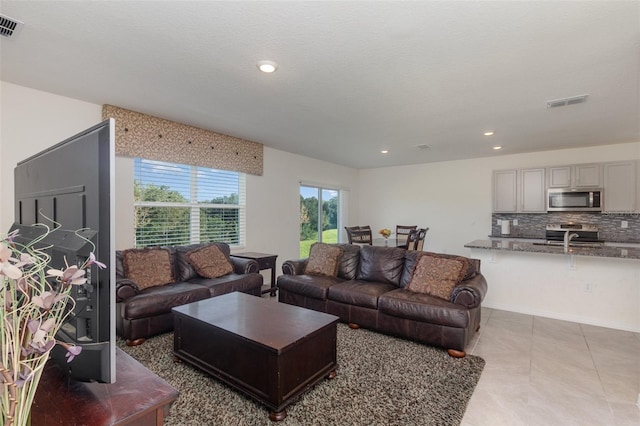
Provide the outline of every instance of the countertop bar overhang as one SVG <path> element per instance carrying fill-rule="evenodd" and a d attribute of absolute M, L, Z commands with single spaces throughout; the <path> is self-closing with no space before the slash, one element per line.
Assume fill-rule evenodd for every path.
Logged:
<path fill-rule="evenodd" d="M 463 247 L 474 249 L 500 250 L 505 251 L 537 253 L 564 255 L 569 255 L 628 259 L 640 259 L 640 247 L 629 247 L 605 245 L 597 248 L 571 246 L 566 253 L 563 246 L 548 245 L 530 241 L 517 241 L 511 238 L 505 238 L 503 239 L 490 239 L 475 240 L 468 243 Z"/>

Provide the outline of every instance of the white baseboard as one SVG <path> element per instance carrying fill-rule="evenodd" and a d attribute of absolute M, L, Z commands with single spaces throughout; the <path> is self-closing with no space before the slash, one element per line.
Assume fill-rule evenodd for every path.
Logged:
<path fill-rule="evenodd" d="M 640 333 L 640 324 L 635 326 L 628 324 L 596 319 L 588 317 L 566 314 L 555 312 L 544 311 L 532 309 L 524 309 L 520 306 L 516 306 L 499 304 L 483 304 L 483 307 L 500 310 L 554 319 L 602 327 L 633 332 Z"/>

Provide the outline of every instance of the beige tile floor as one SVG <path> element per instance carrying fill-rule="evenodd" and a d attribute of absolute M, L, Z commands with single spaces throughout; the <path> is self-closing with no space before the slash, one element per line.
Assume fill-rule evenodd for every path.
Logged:
<path fill-rule="evenodd" d="M 480 356 L 487 362 L 467 409 L 461 426 L 537 425 L 629 425 L 640 426 L 640 409 L 637 404 L 640 392 L 640 334 L 504 311 L 483 308 L 481 328 L 467 349 L 468 353 Z"/>
<path fill-rule="evenodd" d="M 481 326 L 466 352 L 482 357 L 486 363 L 479 382 L 469 403 L 461 426 L 566 426 L 590 426 L 595 425 L 640 426 L 640 409 L 637 404 L 640 392 L 640 334 L 498 310 L 483 308 Z M 274 301 L 278 299 L 262 295 Z"/>

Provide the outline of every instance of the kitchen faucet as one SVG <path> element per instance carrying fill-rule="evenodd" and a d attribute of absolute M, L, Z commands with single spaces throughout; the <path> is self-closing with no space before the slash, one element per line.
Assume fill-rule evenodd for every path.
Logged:
<path fill-rule="evenodd" d="M 565 253 L 568 252 L 570 241 L 574 238 L 579 238 L 579 235 L 575 233 L 571 234 L 569 230 L 566 230 L 564 236 L 564 249 Z"/>

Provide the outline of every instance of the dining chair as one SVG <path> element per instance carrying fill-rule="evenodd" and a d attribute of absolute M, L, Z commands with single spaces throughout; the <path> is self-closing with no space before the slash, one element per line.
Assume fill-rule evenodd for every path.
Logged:
<path fill-rule="evenodd" d="M 397 244 L 397 247 L 408 249 L 408 236 L 410 232 L 417 229 L 417 226 L 396 225 L 396 239 L 401 238 L 407 236 L 407 241 L 403 244 Z"/>
<path fill-rule="evenodd" d="M 408 250 L 416 250 L 418 240 L 418 236 L 419 232 L 417 229 L 414 229 L 409 232 L 407 239 L 407 244 L 402 248 L 406 248 Z"/>
<path fill-rule="evenodd" d="M 372 245 L 373 238 L 372 237 L 372 231 L 370 226 L 356 226 L 352 227 L 345 227 L 348 239 L 348 244 L 363 244 Z"/>
<path fill-rule="evenodd" d="M 417 238 L 415 250 L 418 251 L 423 251 L 424 242 L 425 240 L 426 234 L 429 229 L 429 227 L 425 228 L 422 228 L 418 229 L 417 236 Z"/>

